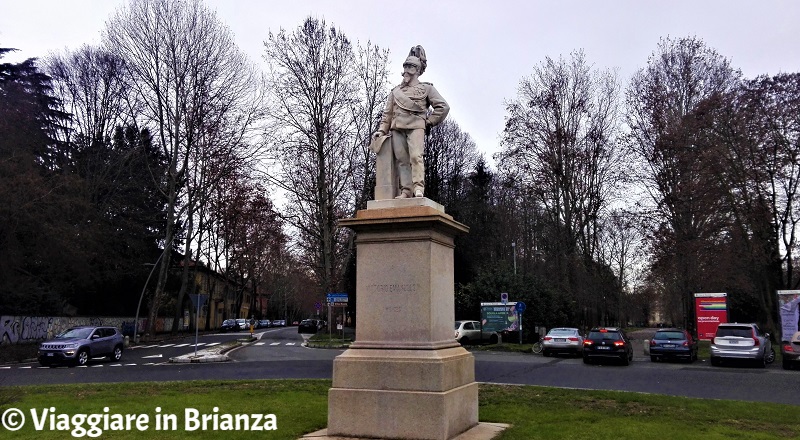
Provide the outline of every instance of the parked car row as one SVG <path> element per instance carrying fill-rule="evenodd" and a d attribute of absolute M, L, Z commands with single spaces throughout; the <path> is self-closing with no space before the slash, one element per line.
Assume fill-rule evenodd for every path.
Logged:
<path fill-rule="evenodd" d="M 224 332 L 231 331 L 247 331 L 250 327 L 250 320 L 240 318 L 238 319 L 230 319 L 224 320 L 220 327 L 220 331 Z M 260 328 L 281 327 L 286 326 L 286 320 L 271 320 L 263 319 L 261 320 L 257 320 L 254 326 L 256 328 Z"/>
<path fill-rule="evenodd" d="M 560 327 L 551 329 L 541 341 L 542 355 L 565 354 L 581 356 L 586 364 L 600 360 L 607 359 L 617 360 L 626 366 L 632 361 L 634 348 L 629 338 L 623 329 L 615 327 L 595 327 L 583 338 L 577 328 Z M 752 361 L 762 368 L 775 360 L 775 352 L 771 343 L 769 334 L 761 331 L 757 324 L 749 323 L 722 323 L 718 327 L 710 348 L 712 365 L 717 366 L 733 361 Z M 649 342 L 649 352 L 651 361 L 656 362 L 669 359 L 692 362 L 698 359 L 698 342 L 687 330 L 676 328 L 659 328 Z M 800 364 L 800 332 L 796 332 L 789 341 L 782 342 L 783 368 L 790 369 Z"/>

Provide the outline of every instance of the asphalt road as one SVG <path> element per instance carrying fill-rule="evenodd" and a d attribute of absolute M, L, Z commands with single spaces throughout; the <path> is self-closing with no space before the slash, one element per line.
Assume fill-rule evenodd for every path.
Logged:
<path fill-rule="evenodd" d="M 639 352 L 630 366 L 614 365 L 585 365 L 580 358 L 550 357 L 528 354 L 485 351 L 474 351 L 477 382 L 551 386 L 573 388 L 629 391 L 692 397 L 770 402 L 800 405 L 800 392 L 797 387 L 800 371 L 787 371 L 774 364 L 762 369 L 743 366 L 711 367 L 707 362 L 699 361 L 691 364 L 662 362 L 653 363 Z M 333 358 L 344 351 L 305 348 L 301 345 L 303 340 L 294 327 L 260 330 L 259 341 L 228 353 L 233 362 L 198 364 L 174 364 L 168 362 L 169 357 L 193 352 L 194 338 L 126 350 L 121 362 L 93 359 L 86 368 L 41 368 L 36 364 L 17 364 L 0 366 L 0 385 L 157 381 L 219 379 L 331 378 Z M 201 335 L 199 348 L 234 339 L 244 334 Z"/>

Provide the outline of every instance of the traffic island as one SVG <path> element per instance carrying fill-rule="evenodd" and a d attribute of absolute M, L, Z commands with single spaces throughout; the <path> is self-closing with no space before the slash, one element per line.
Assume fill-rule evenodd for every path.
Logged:
<path fill-rule="evenodd" d="M 231 360 L 225 353 L 242 345 L 242 341 L 231 341 L 214 347 L 198 350 L 197 352 L 170 358 L 169 363 L 198 363 L 221 362 L 226 362 Z"/>

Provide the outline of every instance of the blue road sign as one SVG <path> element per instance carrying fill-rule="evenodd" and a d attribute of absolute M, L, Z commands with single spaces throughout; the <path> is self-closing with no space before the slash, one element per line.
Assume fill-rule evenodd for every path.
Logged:
<path fill-rule="evenodd" d="M 522 313 L 525 311 L 526 307 L 525 303 L 520 301 L 518 301 L 515 306 L 515 308 L 518 313 Z"/>
<path fill-rule="evenodd" d="M 348 294 L 346 293 L 328 293 L 326 297 L 328 303 L 348 303 Z"/>

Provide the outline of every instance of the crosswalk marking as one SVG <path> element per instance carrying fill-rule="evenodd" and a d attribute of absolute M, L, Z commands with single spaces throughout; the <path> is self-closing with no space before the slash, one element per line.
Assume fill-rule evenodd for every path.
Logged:
<path fill-rule="evenodd" d="M 273 343 L 269 344 L 272 346 L 280 345 L 280 344 L 279 342 L 275 342 Z"/>
<path fill-rule="evenodd" d="M 257 342 L 259 343 L 255 343 L 254 345 L 259 346 L 265 345 L 265 342 Z"/>

